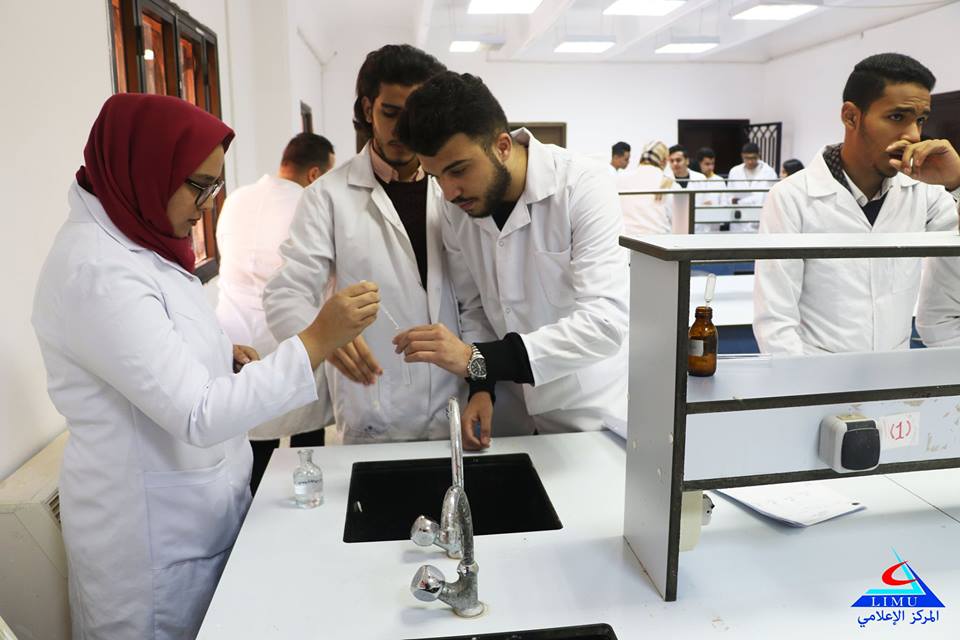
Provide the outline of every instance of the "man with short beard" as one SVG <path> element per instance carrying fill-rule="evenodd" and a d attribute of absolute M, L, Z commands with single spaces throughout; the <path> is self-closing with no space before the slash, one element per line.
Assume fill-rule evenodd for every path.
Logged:
<path fill-rule="evenodd" d="M 521 397 L 530 432 L 549 433 L 613 428 L 624 434 L 627 404 L 628 278 L 626 253 L 618 244 L 622 222 L 617 193 L 612 179 L 602 166 L 552 145 L 541 144 L 525 128 L 509 133 L 502 108 L 479 77 L 446 72 L 432 78 L 411 95 L 398 125 L 398 137 L 418 153 L 422 167 L 438 182 L 447 201 L 444 211 L 444 241 L 459 302 L 463 341 L 443 324 L 415 327 L 396 336 L 395 343 L 408 362 L 430 362 L 469 380 L 472 396 L 463 417 L 463 440 L 465 448 L 489 447 L 495 384 L 498 415 L 502 396 Z"/>
<path fill-rule="evenodd" d="M 338 289 L 367 279 L 379 285 L 383 312 L 359 337 L 328 359 L 326 370 L 336 422 L 346 444 L 444 438 L 449 433 L 445 410 L 449 396 L 465 396 L 463 380 L 432 367 L 407 365 L 393 353 L 391 341 L 397 330 L 394 322 L 407 326 L 440 321 L 456 327 L 458 307 L 447 272 L 440 225 L 442 194 L 426 178 L 414 153 L 396 139 L 393 128 L 410 92 L 444 67 L 435 58 L 409 45 L 389 45 L 368 54 L 358 74 L 353 126 L 370 139 L 360 153 L 304 190 L 287 240 L 280 249 L 285 263 L 267 285 L 263 299 L 268 325 L 278 340 L 298 332 L 332 287 Z"/>
<path fill-rule="evenodd" d="M 920 142 L 922 126 L 929 116 L 934 76 L 924 65 L 906 55 L 887 53 L 868 57 L 856 65 L 844 89 L 840 118 L 844 128 L 844 143 L 827 146 L 804 168 L 772 187 L 761 215 L 760 233 L 891 233 L 958 230 L 957 204 L 943 186 L 926 184 L 901 171 L 904 152 Z M 912 317 L 920 284 L 921 258 L 865 258 L 861 259 L 757 260 L 754 290 L 754 333 L 763 352 L 794 354 L 892 350 L 909 348 Z"/>

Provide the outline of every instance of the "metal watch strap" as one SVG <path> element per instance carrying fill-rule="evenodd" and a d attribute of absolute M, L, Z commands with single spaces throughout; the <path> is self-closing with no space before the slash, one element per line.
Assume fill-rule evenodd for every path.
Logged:
<path fill-rule="evenodd" d="M 485 359 L 482 353 L 475 344 L 471 344 L 471 356 L 468 362 L 467 373 L 471 381 L 481 381 L 486 379 L 486 372 Z M 475 376 L 472 371 L 474 363 L 478 360 L 483 361 L 483 376 Z"/>

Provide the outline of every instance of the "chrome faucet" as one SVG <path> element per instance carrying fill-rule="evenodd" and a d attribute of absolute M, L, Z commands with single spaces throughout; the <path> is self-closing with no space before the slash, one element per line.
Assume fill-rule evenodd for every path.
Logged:
<path fill-rule="evenodd" d="M 423 515 L 416 518 L 411 531 L 411 538 L 417 545 L 426 547 L 435 544 L 444 549 L 450 558 L 462 558 L 457 568 L 458 580 L 449 584 L 440 570 L 431 565 L 422 565 L 411 582 L 411 591 L 417 599 L 427 602 L 440 600 L 451 606 L 456 614 L 465 617 L 474 617 L 484 612 L 484 605 L 478 600 L 478 566 L 474 558 L 473 524 L 469 502 L 463 484 L 463 459 L 459 404 L 455 397 L 450 397 L 447 410 L 450 429 L 451 455 L 453 483 L 444 496 L 440 525 Z"/>
<path fill-rule="evenodd" d="M 457 520 L 457 494 L 455 488 L 464 486 L 462 440 L 459 405 L 455 396 L 448 399 L 447 414 L 450 433 L 451 450 L 452 484 L 444 496 L 439 524 L 423 514 L 416 519 L 411 528 L 411 540 L 419 546 L 426 547 L 436 545 L 445 550 L 449 558 L 458 559 L 462 554 L 462 534 L 461 527 Z"/>

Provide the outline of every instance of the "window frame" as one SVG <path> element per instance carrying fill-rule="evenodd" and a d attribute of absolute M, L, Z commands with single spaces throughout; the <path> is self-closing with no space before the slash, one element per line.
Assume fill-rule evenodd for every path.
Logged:
<path fill-rule="evenodd" d="M 199 77 L 195 79 L 199 106 L 216 117 L 222 118 L 218 39 L 216 34 L 174 3 L 167 0 L 119 0 L 124 61 L 117 61 L 116 35 L 113 20 L 114 0 L 106 0 L 110 46 L 112 83 L 114 94 L 119 92 L 118 65 L 123 64 L 128 92 L 146 92 L 146 67 L 144 55 L 143 16 L 145 11 L 171 28 L 164 30 L 165 95 L 184 98 L 183 73 L 181 61 L 181 38 L 188 40 L 194 47 L 194 57 L 200 60 Z M 205 213 L 202 220 L 205 246 L 207 258 L 195 265 L 195 274 L 205 284 L 219 273 L 219 254 L 216 242 L 216 225 L 226 194 L 224 188 L 217 197 L 215 206 L 212 211 Z"/>

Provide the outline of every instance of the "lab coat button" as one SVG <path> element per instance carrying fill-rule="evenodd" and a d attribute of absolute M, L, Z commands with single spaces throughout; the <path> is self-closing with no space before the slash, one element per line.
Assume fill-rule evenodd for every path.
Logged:
<path fill-rule="evenodd" d="M 504 245 L 504 243 L 501 239 L 498 243 L 498 246 L 503 247 Z"/>
<path fill-rule="evenodd" d="M 510 314 L 511 312 L 511 308 L 506 306 L 505 311 L 506 314 Z"/>

